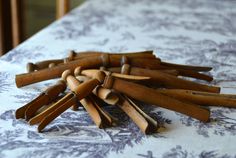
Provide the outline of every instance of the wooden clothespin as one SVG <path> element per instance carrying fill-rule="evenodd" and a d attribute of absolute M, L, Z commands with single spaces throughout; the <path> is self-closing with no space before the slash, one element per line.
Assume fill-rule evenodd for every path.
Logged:
<path fill-rule="evenodd" d="M 64 81 L 60 80 L 55 85 L 51 86 L 48 88 L 36 98 L 27 104 L 23 106 L 16 110 L 16 111 L 15 115 L 17 119 L 22 118 L 28 120 L 34 116 L 37 111 L 38 110 L 45 105 L 47 105 L 55 101 L 59 94 L 64 92 L 66 88 L 66 84 Z"/>

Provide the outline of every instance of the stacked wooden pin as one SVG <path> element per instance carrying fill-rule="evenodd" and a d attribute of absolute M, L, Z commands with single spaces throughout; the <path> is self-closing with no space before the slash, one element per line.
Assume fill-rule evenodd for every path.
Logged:
<path fill-rule="evenodd" d="M 220 94 L 220 87 L 206 85 L 183 79 L 183 77 L 189 77 L 210 82 L 214 78 L 203 73 L 211 70 L 211 67 L 206 67 L 187 65 L 182 65 L 164 62 L 155 56 L 152 51 L 122 53 L 86 52 L 77 52 L 71 51 L 68 58 L 42 61 L 34 64 L 29 62 L 27 66 L 28 73 L 16 75 L 16 83 L 17 87 L 22 87 L 31 84 L 55 78 L 61 78 L 56 84 L 49 87 L 36 98 L 32 101 L 16 110 L 16 119 L 21 118 L 27 120 L 30 125 L 38 124 L 38 131 L 40 132 L 52 121 L 71 106 L 73 110 L 77 110 L 79 106 L 83 106 L 94 122 L 99 128 L 104 128 L 116 125 L 117 119 L 110 115 L 103 107 L 104 104 L 108 104 L 120 109 L 125 112 L 140 129 L 143 133 L 148 134 L 156 132 L 158 127 L 157 121 L 152 118 L 142 111 L 136 101 L 142 102 L 175 111 L 194 118 L 203 122 L 209 122 L 210 112 L 206 106 L 222 106 L 236 108 L 236 95 Z M 58 100 L 58 95 L 65 92 L 67 88 L 71 90 L 64 97 Z"/>

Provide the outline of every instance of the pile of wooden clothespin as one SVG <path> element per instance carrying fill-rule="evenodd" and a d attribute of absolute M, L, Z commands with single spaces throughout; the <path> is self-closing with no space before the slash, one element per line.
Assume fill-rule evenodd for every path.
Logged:
<path fill-rule="evenodd" d="M 145 113 L 140 108 L 135 102 L 137 100 L 152 105 L 158 106 L 184 114 L 204 122 L 208 122 L 210 117 L 210 112 L 205 106 L 222 106 L 236 108 L 236 95 L 232 95 L 220 94 L 220 88 L 215 86 L 210 86 L 183 79 L 183 77 L 190 77 L 211 82 L 214 78 L 199 72 L 206 72 L 211 70 L 211 67 L 206 67 L 174 64 L 165 62 L 155 56 L 152 51 L 126 53 L 81 52 L 77 52 L 71 51 L 67 59 L 49 60 L 36 63 L 28 63 L 27 67 L 28 73 L 16 75 L 16 86 L 20 87 L 38 82 L 56 78 L 61 78 L 56 84 L 49 87 L 35 99 L 29 103 L 16 110 L 16 119 L 21 118 L 27 120 L 30 125 L 38 124 L 38 131 L 40 132 L 52 121 L 62 113 L 71 107 L 76 111 L 81 104 L 88 113 L 96 125 L 100 128 L 110 127 L 114 125 L 116 119 L 107 112 L 103 107 L 104 103 L 118 107 L 128 115 L 140 129 L 143 133 L 147 134 L 152 133 L 157 131 L 158 125 L 156 121 Z M 71 90 L 62 98 L 58 100 L 58 96 L 66 91 L 67 87 Z"/>

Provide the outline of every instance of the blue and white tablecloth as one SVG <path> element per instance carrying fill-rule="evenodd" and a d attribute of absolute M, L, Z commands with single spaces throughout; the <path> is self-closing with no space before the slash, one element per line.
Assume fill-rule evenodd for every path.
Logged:
<path fill-rule="evenodd" d="M 60 20 L 55 22 L 32 37 L 4 56 L 0 58 L 0 158 L 8 158 L 19 157 L 23 158 L 34 157 L 50 157 L 54 158 L 67 157 L 114 157 L 179 158 L 236 158 L 236 109 L 216 107 L 210 107 L 211 113 L 211 123 L 203 123 L 181 114 L 161 108 L 150 106 L 145 106 L 144 111 L 156 118 L 160 126 L 158 133 L 151 135 L 144 135 L 126 115 L 113 107 L 106 109 L 113 115 L 119 119 L 120 124 L 112 128 L 98 129 L 91 120 L 86 111 L 81 110 L 77 112 L 68 110 L 48 126 L 43 133 L 37 133 L 37 126 L 29 126 L 24 120 L 16 120 L 14 116 L 15 110 L 30 101 L 40 93 L 43 88 L 55 82 L 54 80 L 39 83 L 20 88 L 16 88 L 14 79 L 16 74 L 26 72 L 25 66 L 28 61 L 34 62 L 42 60 L 66 57 L 69 50 L 83 51 L 90 50 L 109 52 L 126 52 L 131 51 L 154 50 L 156 55 L 165 61 L 179 63 L 214 67 L 210 73 L 216 78 L 211 84 L 222 86 L 222 93 L 236 93 L 236 1 L 231 0 L 124 0 L 88 0 L 81 6 L 75 9 Z"/>

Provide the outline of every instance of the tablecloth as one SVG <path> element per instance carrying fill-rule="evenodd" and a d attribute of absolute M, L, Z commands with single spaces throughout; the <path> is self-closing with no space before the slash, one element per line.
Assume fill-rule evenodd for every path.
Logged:
<path fill-rule="evenodd" d="M 53 84 L 55 80 L 46 81 L 21 88 L 16 88 L 15 81 L 15 75 L 26 71 L 26 63 L 49 59 L 65 58 L 70 50 L 80 51 L 91 50 L 109 52 L 123 52 L 149 50 L 154 50 L 155 54 L 164 61 L 179 63 L 214 67 L 210 74 L 214 76 L 214 82 L 208 83 L 222 87 L 222 93 L 236 93 L 236 1 L 230 0 L 122 0 L 88 0 L 84 4 L 73 10 L 67 15 L 44 29 L 8 53 L 0 59 L 0 157 L 19 157 L 23 158 L 32 157 L 50 157 L 54 158 L 67 157 L 114 157 L 181 158 L 236 158 L 236 109 L 216 107 L 210 107 L 211 113 L 211 123 L 203 123 L 187 116 L 165 109 L 154 106 L 143 106 L 144 111 L 157 120 L 160 127 L 157 133 L 150 135 L 144 135 L 126 115 L 114 107 L 106 107 L 111 114 L 119 119 L 119 124 L 113 128 L 98 129 L 84 110 L 76 112 L 69 110 L 65 112 L 48 126 L 43 133 L 37 133 L 37 126 L 29 126 L 24 120 L 16 120 L 14 116 L 15 110 L 28 102 L 38 95 L 46 86 Z"/>

